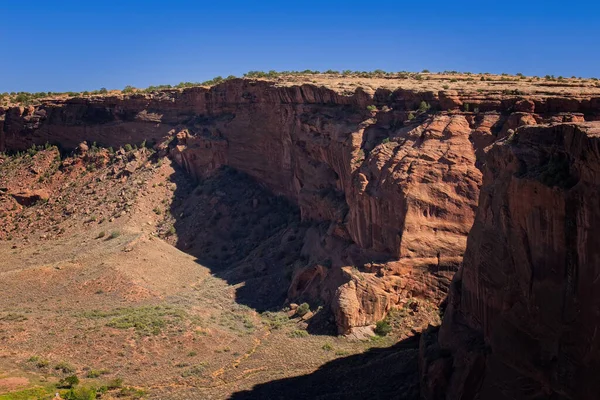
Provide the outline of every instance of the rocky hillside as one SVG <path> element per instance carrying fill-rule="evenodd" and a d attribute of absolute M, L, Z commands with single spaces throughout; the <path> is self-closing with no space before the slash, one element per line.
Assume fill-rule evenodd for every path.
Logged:
<path fill-rule="evenodd" d="M 287 299 L 313 298 L 331 306 L 339 331 L 345 334 L 383 319 L 391 308 L 404 304 L 413 296 L 441 301 L 447 293 L 449 281 L 461 263 L 477 207 L 486 147 L 505 136 L 514 139 L 514 130 L 521 126 L 598 119 L 600 99 L 592 94 L 512 94 L 505 91 L 449 90 L 431 91 L 387 89 L 343 91 L 307 84 L 286 87 L 265 80 L 231 80 L 213 87 L 45 101 L 39 106 L 0 108 L 0 149 L 15 151 L 48 142 L 67 150 L 75 148 L 82 140 L 104 147 L 117 147 L 144 142 L 169 155 L 196 179 L 206 179 L 225 165 L 249 175 L 273 193 L 283 195 L 299 207 L 301 219 L 324 227 L 304 237 L 302 252 L 305 261 L 293 271 Z"/>

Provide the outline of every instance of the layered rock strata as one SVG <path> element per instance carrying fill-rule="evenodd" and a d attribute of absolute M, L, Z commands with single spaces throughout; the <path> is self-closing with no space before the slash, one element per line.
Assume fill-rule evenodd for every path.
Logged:
<path fill-rule="evenodd" d="M 53 143 L 70 150 L 83 140 L 112 148 L 145 141 L 170 154 L 190 174 L 200 180 L 226 164 L 249 175 L 275 193 L 289 197 L 300 209 L 303 220 L 327 224 L 327 234 L 307 237 L 304 251 L 308 259 L 307 265 L 294 274 L 289 297 L 315 296 L 332 306 L 340 333 L 379 321 L 393 307 L 416 295 L 438 303 L 445 297 L 451 277 L 460 265 L 476 209 L 485 147 L 522 125 L 596 119 L 600 98 L 491 95 L 450 91 L 428 92 L 378 90 L 371 92 L 358 89 L 350 95 L 311 85 L 280 87 L 267 81 L 233 80 L 209 89 L 195 88 L 125 96 L 88 97 L 44 102 L 40 106 L 16 107 L 0 110 L 0 147 L 9 150 L 23 150 L 32 144 Z"/>

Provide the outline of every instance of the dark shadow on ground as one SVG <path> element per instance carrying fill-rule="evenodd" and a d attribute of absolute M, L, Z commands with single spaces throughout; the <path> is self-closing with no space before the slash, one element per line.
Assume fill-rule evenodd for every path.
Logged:
<path fill-rule="evenodd" d="M 171 225 L 177 233 L 176 247 L 197 258 L 199 263 L 209 268 L 214 275 L 225 280 L 232 285 L 242 284 L 237 288 L 236 301 L 260 312 L 280 308 L 284 305 L 294 269 L 308 260 L 301 255 L 305 232 L 311 224 L 301 223 L 299 209 L 283 197 L 274 195 L 247 175 L 226 167 L 217 171 L 209 178 L 195 182 L 183 171 L 176 167 L 176 172 L 170 179 L 177 184 L 170 212 L 175 221 L 166 221 L 160 232 L 169 240 Z"/>
<path fill-rule="evenodd" d="M 374 348 L 364 353 L 337 359 L 323 365 L 316 371 L 307 375 L 277 380 L 257 385 L 253 389 L 233 394 L 229 399 L 236 400 L 265 399 L 325 399 L 329 400 L 348 399 L 384 399 L 415 400 L 419 399 L 418 364 L 418 356 L 419 336 L 416 335 L 387 348 Z"/>

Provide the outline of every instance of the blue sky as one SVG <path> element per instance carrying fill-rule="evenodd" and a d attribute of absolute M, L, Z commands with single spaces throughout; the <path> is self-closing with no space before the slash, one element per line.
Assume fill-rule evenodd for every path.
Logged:
<path fill-rule="evenodd" d="M 502 73 L 523 73 L 527 75 L 600 76 L 600 5 L 591 1 L 511 1 L 480 0 L 476 1 L 351 1 L 258 1 L 109 0 L 7 1 L 0 6 L 0 91 L 81 91 L 101 88 L 145 87 L 152 85 L 206 80 L 218 75 L 240 75 L 250 70 L 350 69 L 355 70 L 419 71 L 426 68 L 433 71 L 448 70 Z"/>

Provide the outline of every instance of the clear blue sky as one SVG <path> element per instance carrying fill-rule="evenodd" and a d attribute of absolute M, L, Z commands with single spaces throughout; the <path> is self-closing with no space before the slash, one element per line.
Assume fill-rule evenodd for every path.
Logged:
<path fill-rule="evenodd" d="M 600 4 L 592 1 L 520 0 L 440 1 L 436 0 L 388 1 L 321 1 L 303 0 L 271 1 L 250 0 L 244 1 L 116 0 L 5 0 L 0 7 L 0 91 L 81 91 L 101 88 L 145 87 L 152 85 L 206 80 L 218 75 L 240 75 L 249 70 L 351 69 L 356 70 L 419 71 L 423 69 L 507 73 L 521 72 L 528 75 L 600 76 Z"/>

